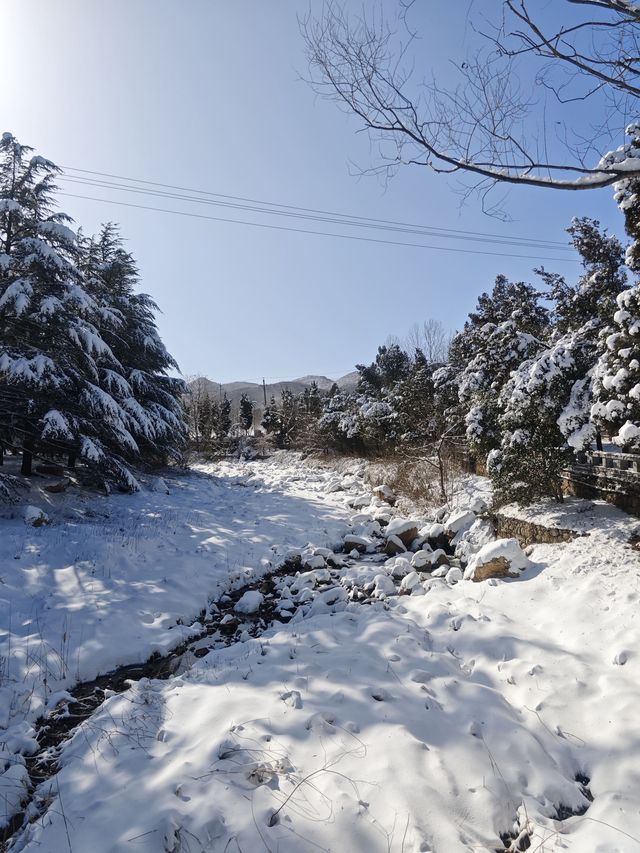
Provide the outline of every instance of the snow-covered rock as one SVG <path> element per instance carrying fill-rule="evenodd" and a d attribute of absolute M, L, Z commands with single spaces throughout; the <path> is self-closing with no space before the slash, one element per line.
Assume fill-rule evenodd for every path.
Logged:
<path fill-rule="evenodd" d="M 264 598 L 263 594 L 255 590 L 251 590 L 244 593 L 234 606 L 234 610 L 239 613 L 250 614 L 257 612 L 264 602 Z"/>
<path fill-rule="evenodd" d="M 463 579 L 463 574 L 461 569 L 457 567 L 450 567 L 445 576 L 445 580 L 447 584 L 452 585 L 456 584 Z"/>
<path fill-rule="evenodd" d="M 309 570 L 320 569 L 325 566 L 325 559 L 322 555 L 316 554 L 309 554 L 303 556 L 302 562 L 304 567 Z"/>
<path fill-rule="evenodd" d="M 377 574 L 374 579 L 374 588 L 373 592 L 375 596 L 388 596 L 397 594 L 397 589 L 391 578 L 385 574 Z"/>
<path fill-rule="evenodd" d="M 49 516 L 41 509 L 32 505 L 29 505 L 25 507 L 23 518 L 26 524 L 33 527 L 40 527 L 49 524 L 50 522 Z"/>
<path fill-rule="evenodd" d="M 449 536 L 454 536 L 461 531 L 468 529 L 472 525 L 475 520 L 475 513 L 469 509 L 464 509 L 455 512 L 448 516 L 444 524 L 445 533 Z"/>
<path fill-rule="evenodd" d="M 400 538 L 394 535 L 392 535 L 387 537 L 385 545 L 385 553 L 390 556 L 394 556 L 397 554 L 406 552 L 406 547 Z"/>
<path fill-rule="evenodd" d="M 455 547 L 455 556 L 467 563 L 468 563 L 472 556 L 476 553 L 485 545 L 494 539 L 494 531 L 493 526 L 489 521 L 482 519 L 476 519 L 469 529 L 463 532 Z"/>
<path fill-rule="evenodd" d="M 432 565 L 433 552 L 424 550 L 420 550 L 413 554 L 411 560 L 411 564 L 414 568 L 419 570 Z"/>
<path fill-rule="evenodd" d="M 473 556 L 466 569 L 464 575 L 465 579 L 470 579 L 477 582 L 492 578 L 516 576 L 518 572 L 527 568 L 531 564 L 516 539 L 510 539 L 499 539 L 483 546 L 478 553 Z"/>
<path fill-rule="evenodd" d="M 405 547 L 409 547 L 412 542 L 418 535 L 419 524 L 415 521 L 398 517 L 392 519 L 388 524 L 385 532 L 388 537 L 395 536 L 401 540 Z"/>
<path fill-rule="evenodd" d="M 371 544 L 372 544 L 370 539 L 366 537 L 353 534 L 347 534 L 344 538 L 344 543 L 345 551 L 351 552 L 351 551 L 355 550 L 359 553 L 364 553 Z"/>
<path fill-rule="evenodd" d="M 374 487 L 373 492 L 374 496 L 380 500 L 391 505 L 391 506 L 395 505 L 397 498 L 395 494 L 391 488 L 384 484 Z"/>
<path fill-rule="evenodd" d="M 403 592 L 408 593 L 412 592 L 414 588 L 420 586 L 420 578 L 417 572 L 413 571 L 403 577 L 400 586 L 400 591 Z"/>

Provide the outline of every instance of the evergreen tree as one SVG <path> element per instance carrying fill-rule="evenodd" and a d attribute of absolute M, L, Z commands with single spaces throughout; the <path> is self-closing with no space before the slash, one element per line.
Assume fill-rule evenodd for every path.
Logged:
<path fill-rule="evenodd" d="M 218 426 L 216 431 L 219 439 L 219 441 L 224 441 L 227 437 L 231 429 L 232 424 L 231 411 L 231 403 L 225 391 L 219 406 L 219 415 Z"/>
<path fill-rule="evenodd" d="M 489 463 L 498 501 L 517 500 L 523 503 L 547 495 L 562 500 L 562 472 L 572 460 L 574 450 L 582 449 L 595 438 L 593 427 L 589 422 L 590 377 L 598 355 L 598 337 L 617 295 L 625 285 L 622 247 L 617 238 L 607 236 L 593 220 L 581 219 L 574 221 L 568 230 L 582 259 L 584 272 L 575 286 L 567 285 L 564 278 L 540 271 L 545 278 L 556 301 L 554 315 L 556 322 L 552 343 L 540 353 L 522 363 L 512 374 L 501 394 L 502 415 L 499 422 L 504 432 L 500 449 L 492 453 Z"/>
<path fill-rule="evenodd" d="M 241 396 L 239 407 L 239 420 L 240 426 L 246 433 L 250 430 L 253 424 L 253 414 L 254 404 L 245 392 Z"/>
<path fill-rule="evenodd" d="M 268 404 L 264 411 L 261 423 L 262 426 L 268 434 L 273 434 L 279 431 L 280 427 L 280 415 L 275 397 L 272 395 Z"/>

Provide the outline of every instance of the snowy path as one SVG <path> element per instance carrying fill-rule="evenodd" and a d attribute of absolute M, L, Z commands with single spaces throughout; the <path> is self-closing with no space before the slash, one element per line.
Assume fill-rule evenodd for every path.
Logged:
<path fill-rule="evenodd" d="M 526 830 L 533 850 L 614 853 L 640 852 L 640 636 L 637 607 L 640 585 L 638 554 L 626 543 L 634 523 L 620 513 L 597 508 L 584 521 L 592 534 L 561 546 L 536 546 L 532 566 L 517 580 L 451 585 L 432 578 L 425 595 L 395 596 L 363 606 L 347 599 L 352 583 L 359 589 L 382 570 L 380 563 L 365 555 L 327 584 L 326 570 L 278 581 L 282 601 L 304 602 L 291 622 L 226 648 L 217 648 L 168 682 L 141 680 L 131 690 L 107 700 L 65 748 L 60 773 L 38 793 L 48 808 L 19 839 L 13 850 L 44 851 L 275 851 L 412 851 L 444 853 L 505 850 L 508 830 Z M 226 586 L 219 548 L 229 554 L 234 583 L 271 554 L 271 544 L 330 545 L 348 525 L 344 494 L 326 494 L 327 474 L 253 465 L 254 481 L 236 480 L 238 468 L 227 467 L 227 482 L 192 480 L 185 503 L 193 513 L 212 512 L 199 526 L 190 518 L 190 550 L 178 545 L 193 560 L 191 613 L 200 609 L 196 579 L 205 559 L 220 569 L 207 593 Z M 169 549 L 183 522 L 153 526 L 150 544 L 158 538 L 155 556 Z M 192 508 L 206 496 L 212 507 Z M 145 637 L 132 625 L 129 637 Z M 584 797 L 586 779 L 594 802 Z"/>

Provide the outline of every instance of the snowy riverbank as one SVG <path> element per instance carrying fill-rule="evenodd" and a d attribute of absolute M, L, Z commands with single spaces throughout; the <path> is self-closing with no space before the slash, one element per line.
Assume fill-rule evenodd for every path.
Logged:
<path fill-rule="evenodd" d="M 640 760 L 639 555 L 626 542 L 639 523 L 613 510 L 594 507 L 586 524 L 589 535 L 564 544 L 534 546 L 530 566 L 518 578 L 475 583 L 431 578 L 413 595 L 381 594 L 377 602 L 361 604 L 350 593 L 394 568 L 368 553 L 331 575 L 335 583 L 326 592 L 327 570 L 309 571 L 304 581 L 279 580 L 281 601 L 296 600 L 296 616 L 260 637 L 213 650 L 180 675 L 163 682 L 141 680 L 131 690 L 108 699 L 65 747 L 59 773 L 39 791 L 41 813 L 12 849 L 35 851 L 300 851 L 503 851 L 522 832 L 535 850 L 615 853 L 640 850 Z M 289 459 L 259 463 L 228 463 L 167 481 L 169 490 L 90 500 L 67 493 L 49 511 L 51 526 L 28 528 L 20 516 L 3 520 L 1 597 L 12 628 L 9 669 L 3 679 L 6 786 L 17 776 L 16 748 L 28 750 L 32 724 L 49 692 L 178 644 L 209 599 L 268 570 L 293 547 L 333 548 L 355 520 L 359 530 L 375 509 L 345 505 L 364 489 L 356 476 L 349 491 L 331 491 L 333 473 Z"/>

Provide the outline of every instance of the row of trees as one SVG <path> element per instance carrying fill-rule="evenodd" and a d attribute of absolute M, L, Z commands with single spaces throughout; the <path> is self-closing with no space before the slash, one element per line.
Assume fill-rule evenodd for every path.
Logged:
<path fill-rule="evenodd" d="M 543 494 L 561 498 L 562 473 L 575 454 L 600 443 L 604 434 L 625 450 L 640 452 L 640 286 L 628 286 L 628 272 L 639 272 L 635 240 L 626 252 L 618 238 L 603 231 L 596 220 L 576 219 L 567 230 L 584 268 L 577 282 L 539 267 L 537 286 L 497 276 L 492 291 L 482 294 L 462 329 L 449 343 L 426 351 L 415 344 L 448 337 L 434 324 L 429 324 L 430 334 L 419 339 L 417 327 L 404 345 L 392 341 L 380 347 L 373 363 L 357 365 L 359 380 L 354 392 L 334 387 L 323 394 L 315 384 L 297 396 L 285 389 L 279 402 L 272 398 L 262 416 L 262 427 L 275 447 L 329 449 L 343 453 L 437 457 L 439 464 L 444 451 L 467 446 L 475 458 L 485 460 L 499 499 L 526 501 Z M 208 399 L 200 405 L 199 434 L 220 449 L 237 428 L 231 423 L 229 402 Z M 618 186 L 618 198 L 625 212 L 628 232 L 635 239 L 640 229 L 636 216 L 636 180 L 630 178 L 626 186 Z M 240 405 L 239 428 L 249 430 L 254 412 L 248 397 Z"/>
<path fill-rule="evenodd" d="M 73 232 L 69 217 L 56 210 L 54 198 L 57 167 L 5 132 L 0 141 L 0 464 L 5 450 L 22 451 L 22 474 L 30 475 L 34 458 L 52 459 L 64 455 L 71 466 L 78 459 L 130 491 L 138 488 L 132 469 L 142 461 L 161 461 L 179 454 L 186 436 L 182 402 L 184 383 L 170 374 L 178 367 L 161 340 L 153 317 L 157 307 L 148 295 L 137 292 L 138 270 L 115 226 L 107 223 L 94 238 Z"/>

